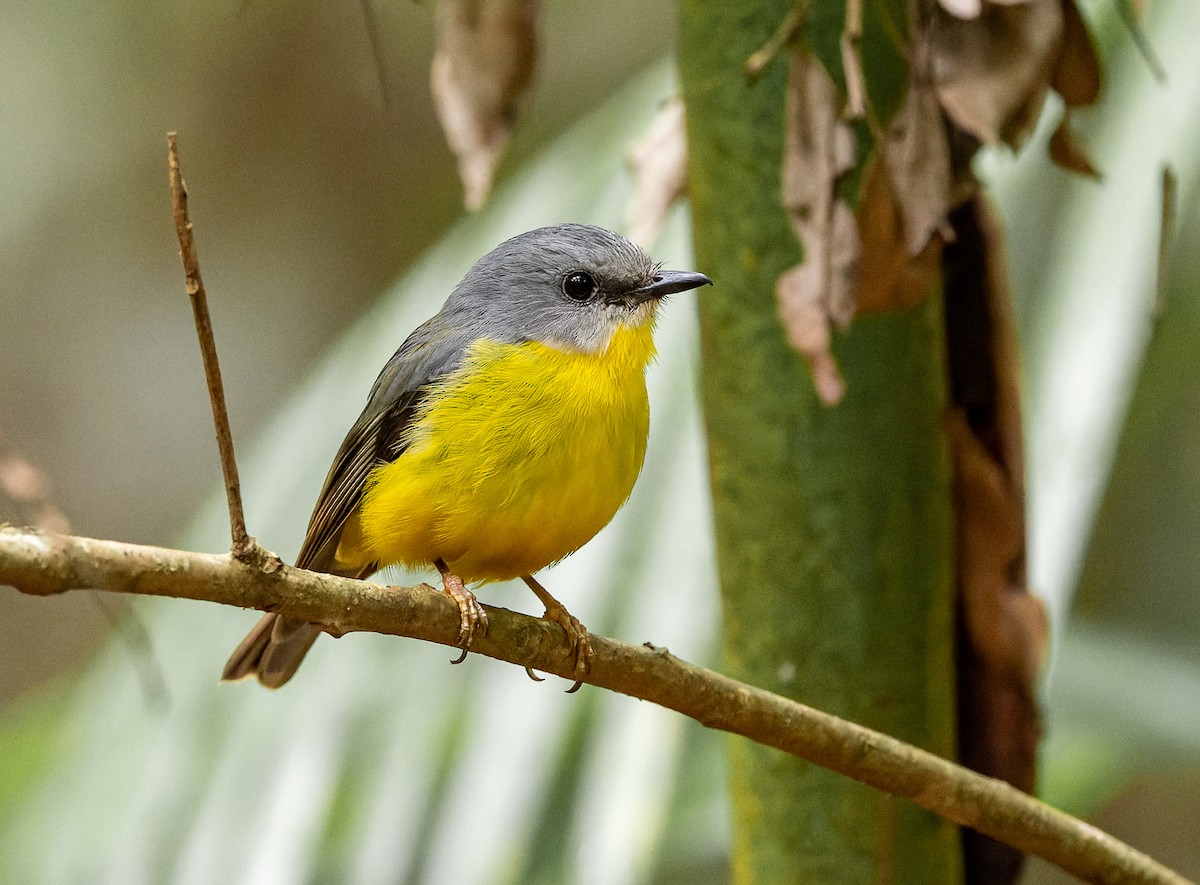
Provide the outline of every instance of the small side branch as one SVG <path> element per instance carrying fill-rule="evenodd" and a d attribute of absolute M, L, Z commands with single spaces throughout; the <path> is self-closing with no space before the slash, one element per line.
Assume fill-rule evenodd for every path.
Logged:
<path fill-rule="evenodd" d="M 186 289 L 190 298 L 202 356 L 213 415 L 217 442 L 222 466 L 230 516 L 233 555 L 240 559 L 253 558 L 262 553 L 256 542 L 247 532 L 242 503 L 238 473 L 215 342 L 190 221 L 187 210 L 187 190 L 181 174 L 175 132 L 167 134 L 169 174 L 173 214 L 186 281 Z"/>
<path fill-rule="evenodd" d="M 903 797 L 943 817 L 1041 857 L 1090 882 L 1188 885 L 1183 877 L 1096 828 L 1051 807 L 1001 781 L 985 777 L 902 741 L 678 659 L 663 648 L 629 646 L 601 636 L 592 636 L 591 668 L 583 681 L 676 710 L 707 726 L 738 734 L 828 768 L 890 794 Z M 272 572 L 223 555 L 203 554 L 0 527 L 0 580 L 28 593 L 48 595 L 79 587 L 209 601 L 276 612 L 323 626 L 333 634 L 368 630 L 457 646 L 461 618 L 453 600 L 428 586 L 388 587 L 278 565 Z M 474 639 L 471 651 L 571 680 L 577 678 L 559 626 L 510 611 L 487 606 L 489 632 Z"/>
<path fill-rule="evenodd" d="M 752 80 L 761 75 L 770 61 L 786 46 L 792 43 L 803 28 L 805 18 L 811 0 L 796 0 L 788 15 L 780 24 L 766 43 L 747 58 L 743 65 L 743 73 Z"/>

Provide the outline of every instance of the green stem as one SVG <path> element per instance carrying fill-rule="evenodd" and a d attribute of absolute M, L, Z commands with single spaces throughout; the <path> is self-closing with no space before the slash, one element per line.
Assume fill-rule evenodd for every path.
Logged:
<path fill-rule="evenodd" d="M 692 211 L 698 265 L 717 282 L 701 299 L 703 381 L 722 592 L 724 668 L 730 675 L 889 733 L 946 757 L 954 758 L 952 519 L 949 462 L 941 425 L 945 396 L 940 307 L 935 297 L 905 314 L 860 320 L 835 350 L 849 387 L 845 400 L 832 410 L 817 403 L 804 363 L 787 344 L 776 313 L 774 280 L 802 255 L 779 201 L 786 56 L 776 57 L 753 82 L 742 71 L 747 57 L 766 43 L 792 6 L 784 0 L 736 3 L 684 0 L 679 64 L 688 116 Z M 740 738 L 729 739 L 736 883 L 851 882 L 951 883 L 962 880 L 957 829 L 927 812 Z M 814 4 L 802 37 L 841 80 L 834 58 L 843 15 L 841 4 Z M 895 59 L 865 57 L 866 79 L 895 71 Z"/>

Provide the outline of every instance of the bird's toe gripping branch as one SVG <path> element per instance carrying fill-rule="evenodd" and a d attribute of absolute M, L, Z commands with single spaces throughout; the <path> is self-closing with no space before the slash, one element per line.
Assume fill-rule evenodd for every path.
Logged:
<path fill-rule="evenodd" d="M 574 671 L 577 676 L 584 676 L 590 671 L 591 655 L 592 651 L 588 631 L 580 621 L 576 618 L 539 583 L 531 576 L 524 576 L 523 580 L 535 594 L 545 607 L 544 619 L 560 625 L 565 632 L 574 665 Z"/>
<path fill-rule="evenodd" d="M 460 577 L 449 570 L 444 561 L 440 560 L 436 563 L 442 578 L 444 590 L 457 604 L 460 614 L 459 644 L 464 650 L 468 648 L 474 636 L 486 634 L 488 626 L 488 617 L 479 602 Z"/>

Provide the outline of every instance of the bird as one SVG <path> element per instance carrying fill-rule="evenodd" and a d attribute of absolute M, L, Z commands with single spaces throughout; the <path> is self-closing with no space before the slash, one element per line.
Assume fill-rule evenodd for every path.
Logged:
<path fill-rule="evenodd" d="M 590 652 L 586 628 L 533 577 L 535 573 L 575 552 L 599 532 L 626 501 L 642 468 L 649 430 L 649 405 L 644 372 L 656 356 L 653 335 L 658 308 L 666 296 L 713 283 L 701 272 L 665 270 L 629 239 L 599 226 L 571 223 L 543 227 L 511 237 L 477 261 L 434 316 L 414 330 L 382 368 L 363 409 L 338 450 L 317 500 L 295 566 L 361 580 L 388 566 L 435 567 L 460 613 L 459 643 L 465 653 L 474 637 L 486 631 L 488 618 L 468 585 L 521 578 L 546 608 L 544 618 L 562 626 L 577 672 L 587 672 Z M 315 624 L 268 612 L 230 656 L 221 679 L 233 681 L 255 676 L 262 685 L 276 689 L 290 680 L 322 629 Z"/>

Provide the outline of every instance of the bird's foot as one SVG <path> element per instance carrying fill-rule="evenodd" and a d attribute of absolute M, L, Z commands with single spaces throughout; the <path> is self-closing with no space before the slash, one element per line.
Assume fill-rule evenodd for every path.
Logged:
<path fill-rule="evenodd" d="M 591 647 L 589 633 L 582 623 L 576 618 L 541 585 L 530 576 L 525 576 L 523 580 L 545 606 L 544 619 L 557 624 L 564 630 L 573 662 L 573 671 L 578 676 L 586 675 L 590 671 Z"/>
<path fill-rule="evenodd" d="M 589 634 L 585 626 L 563 606 L 556 602 L 552 605 L 547 605 L 543 617 L 547 620 L 560 625 L 566 634 L 575 673 L 579 675 L 586 675 L 590 669 L 591 648 Z"/>
<path fill-rule="evenodd" d="M 456 602 L 460 613 L 460 627 L 458 645 L 466 650 L 476 635 L 485 635 L 488 628 L 488 619 L 486 613 L 474 595 L 465 585 L 464 581 L 457 575 L 451 572 L 444 562 L 439 560 L 436 564 L 442 576 L 444 592 Z"/>

